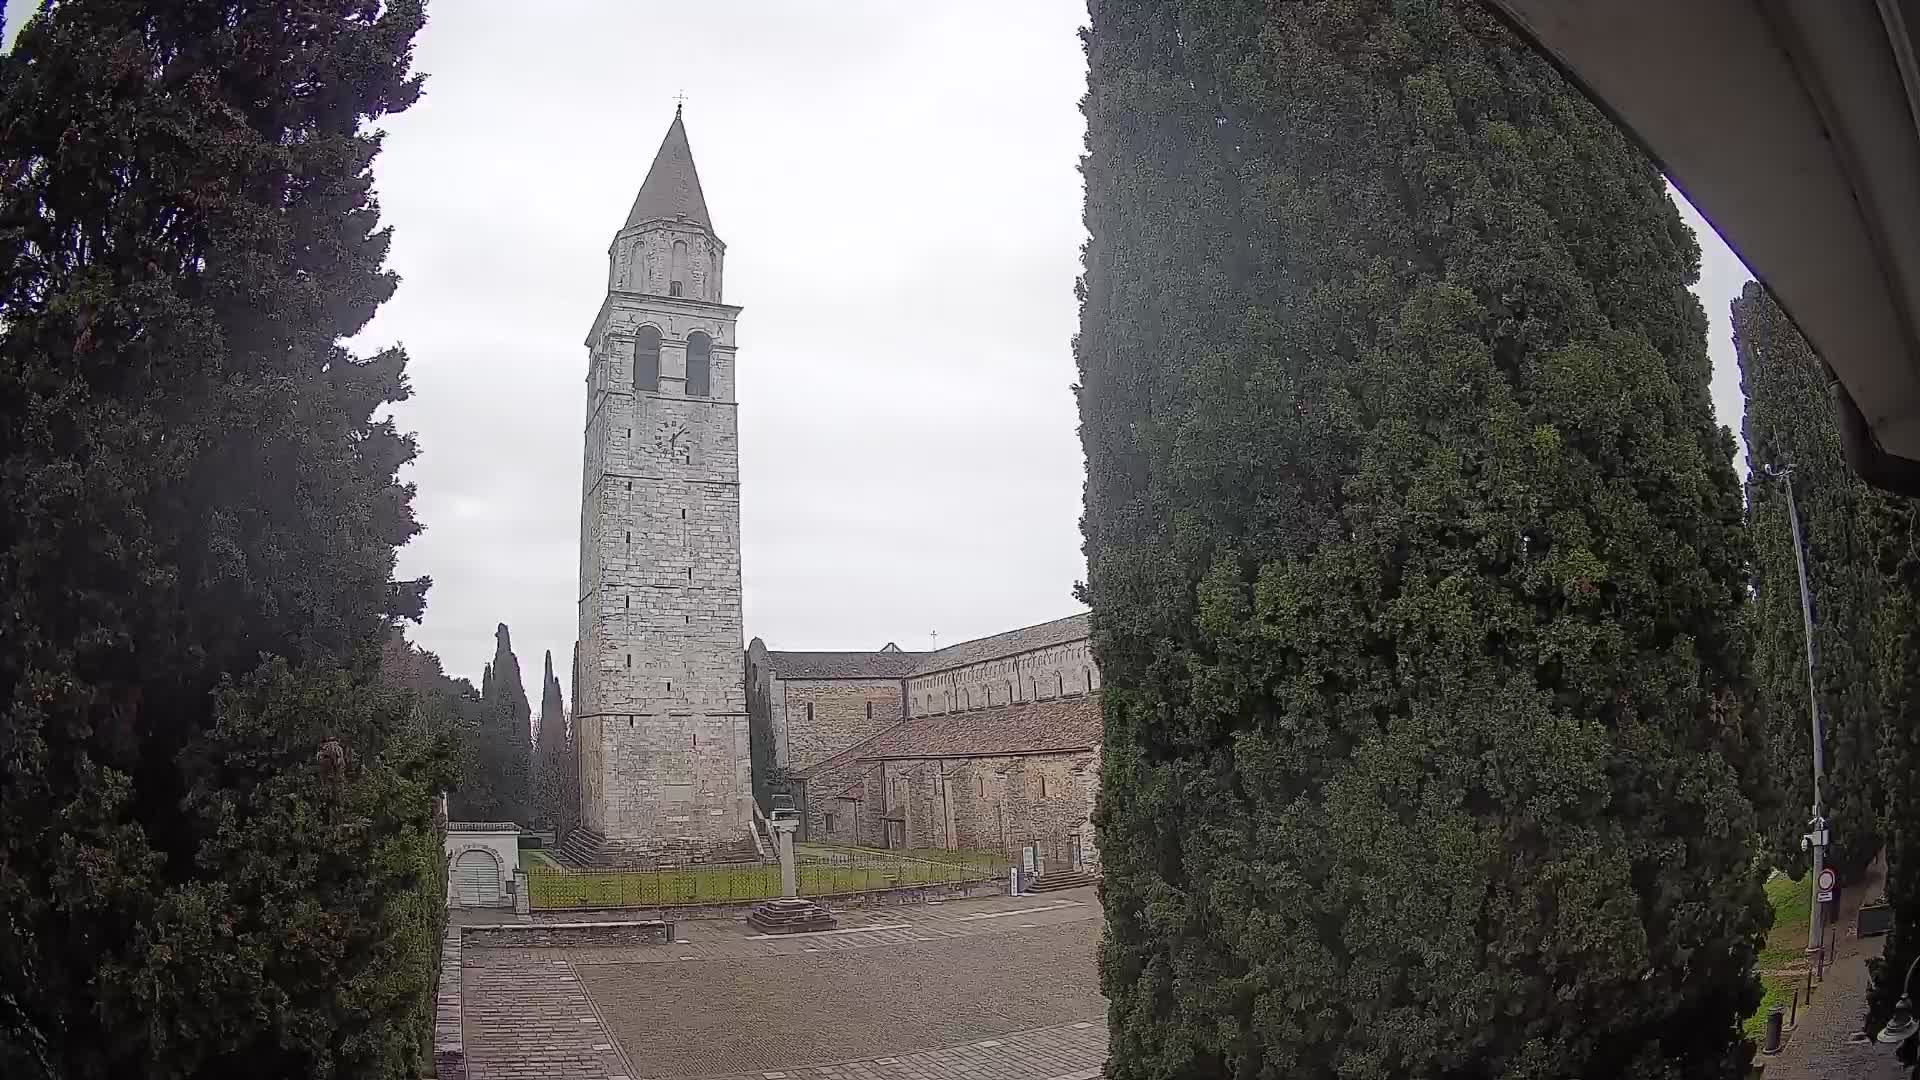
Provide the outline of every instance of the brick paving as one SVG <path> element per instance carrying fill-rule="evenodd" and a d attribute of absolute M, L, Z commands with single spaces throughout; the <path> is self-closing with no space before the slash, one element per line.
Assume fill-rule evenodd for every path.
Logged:
<path fill-rule="evenodd" d="M 629 1074 L 627 1065 L 571 965 L 563 961 L 540 965 L 492 966 L 467 960 L 462 973 L 463 1018 L 469 1080 L 494 1080 L 498 1078 L 600 1078 Z M 470 955 L 486 950 L 465 950 Z"/>
<path fill-rule="evenodd" d="M 1107 1030 L 1104 1021 L 1083 1021 L 1015 1033 L 945 1048 L 790 1069 L 739 1073 L 715 1080 L 1096 1080 L 1107 1055 Z"/>
<path fill-rule="evenodd" d="M 682 927 L 690 940 L 667 945 L 612 948 L 468 948 L 463 958 L 466 1039 L 471 1080 L 541 1076 L 562 1080 L 740 1078 L 763 1080 L 1060 1080 L 1098 1076 L 1107 1038 L 1093 958 L 1101 923 L 1092 890 L 1039 897 L 1002 898 L 862 913 L 843 921 L 842 932 L 767 938 L 732 922 L 696 922 Z"/>
<path fill-rule="evenodd" d="M 790 1068 L 958 1045 L 1021 1030 L 1085 1020 L 1105 1013 L 1093 961 L 1098 923 L 1087 921 L 1057 927 L 888 945 L 877 944 L 816 954 L 701 963 L 581 965 L 581 978 L 641 1077 L 682 1078 Z"/>

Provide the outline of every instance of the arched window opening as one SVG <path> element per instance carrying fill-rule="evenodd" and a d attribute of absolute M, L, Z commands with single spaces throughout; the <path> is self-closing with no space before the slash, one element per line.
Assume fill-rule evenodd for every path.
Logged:
<path fill-rule="evenodd" d="M 636 334 L 634 357 L 634 387 L 637 392 L 658 392 L 659 384 L 661 334 L 654 326 L 642 326 Z"/>
<path fill-rule="evenodd" d="M 669 290 L 669 295 L 675 297 L 683 296 L 683 282 L 676 280 L 670 283 Z"/>
<path fill-rule="evenodd" d="M 676 240 L 671 247 L 671 270 L 669 294 L 673 296 L 683 296 L 688 280 L 688 247 L 685 241 Z"/>
<path fill-rule="evenodd" d="M 686 391 L 689 396 L 712 397 L 710 352 L 711 348 L 710 338 L 701 332 L 694 332 L 688 336 L 686 358 Z"/>

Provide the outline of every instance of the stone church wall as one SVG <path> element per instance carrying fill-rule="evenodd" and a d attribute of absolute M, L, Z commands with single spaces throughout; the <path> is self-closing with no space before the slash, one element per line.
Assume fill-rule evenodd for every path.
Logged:
<path fill-rule="evenodd" d="M 896 679 L 864 680 L 783 680 L 782 697 L 772 704 L 784 715 L 785 745 L 780 748 L 787 768 L 801 771 L 868 738 L 903 719 L 900 681 Z"/>
<path fill-rule="evenodd" d="M 1077 851 L 1083 863 L 1097 862 L 1090 820 L 1099 778 L 1099 750 L 1064 753 L 948 759 L 906 759 L 859 763 L 833 778 L 836 784 L 815 788 L 808 797 L 808 836 L 818 841 L 879 847 L 977 850 L 999 852 L 1011 863 L 1019 860 L 1024 847 L 1034 845 L 1048 866 L 1069 866 Z M 836 795 L 851 786 L 850 798 Z"/>
<path fill-rule="evenodd" d="M 774 786 L 768 782 L 776 774 L 803 771 L 904 720 L 900 679 L 892 678 L 844 679 L 789 679 L 778 676 L 763 644 L 757 638 L 750 645 L 746 660 L 746 686 L 754 796 L 766 810 Z"/>
<path fill-rule="evenodd" d="M 1023 701 L 1042 700 L 1099 689 L 1099 672 L 1091 657 L 1090 643 L 1084 639 L 953 669 L 911 677 L 906 681 L 909 715 L 923 716 Z"/>

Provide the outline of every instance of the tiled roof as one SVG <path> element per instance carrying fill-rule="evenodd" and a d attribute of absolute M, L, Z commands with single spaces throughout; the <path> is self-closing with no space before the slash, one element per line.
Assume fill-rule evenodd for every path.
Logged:
<path fill-rule="evenodd" d="M 767 652 L 768 663 L 774 673 L 782 679 L 897 679 L 905 676 L 925 654 L 894 651 L 806 652 Z"/>
<path fill-rule="evenodd" d="M 931 653 L 916 654 L 924 658 L 909 674 L 922 675 L 970 665 L 1087 638 L 1090 634 L 1089 614 L 1084 612 L 1060 619 L 950 646 Z"/>
<path fill-rule="evenodd" d="M 678 110 L 632 206 L 625 225 L 630 226 L 652 219 L 681 217 L 711 229 L 711 223 L 691 153 L 683 121 Z"/>
<path fill-rule="evenodd" d="M 951 757 L 1020 754 L 1090 749 L 1099 743 L 1103 734 L 1098 697 L 1084 694 L 917 718 L 901 722 L 850 751 L 859 760 L 890 758 Z"/>

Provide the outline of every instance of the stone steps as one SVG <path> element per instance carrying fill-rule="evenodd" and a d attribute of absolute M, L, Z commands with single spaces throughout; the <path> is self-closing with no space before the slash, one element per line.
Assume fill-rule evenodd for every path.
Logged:
<path fill-rule="evenodd" d="M 595 830 L 582 827 L 572 830 L 552 853 L 557 862 L 571 869 L 633 868 L 638 869 L 673 869 L 716 864 L 741 864 L 764 865 L 768 858 L 760 854 L 753 835 L 744 830 L 731 841 L 716 841 L 672 839 L 661 841 L 611 840 Z"/>
<path fill-rule="evenodd" d="M 1040 893 L 1085 887 L 1097 884 L 1097 875 L 1085 869 L 1058 869 L 1047 871 L 1022 888 L 1022 893 Z"/>
<path fill-rule="evenodd" d="M 581 827 L 571 830 L 553 853 L 556 859 L 564 865 L 576 868 L 592 867 L 601 863 L 606 843 L 604 836 L 591 829 Z"/>

